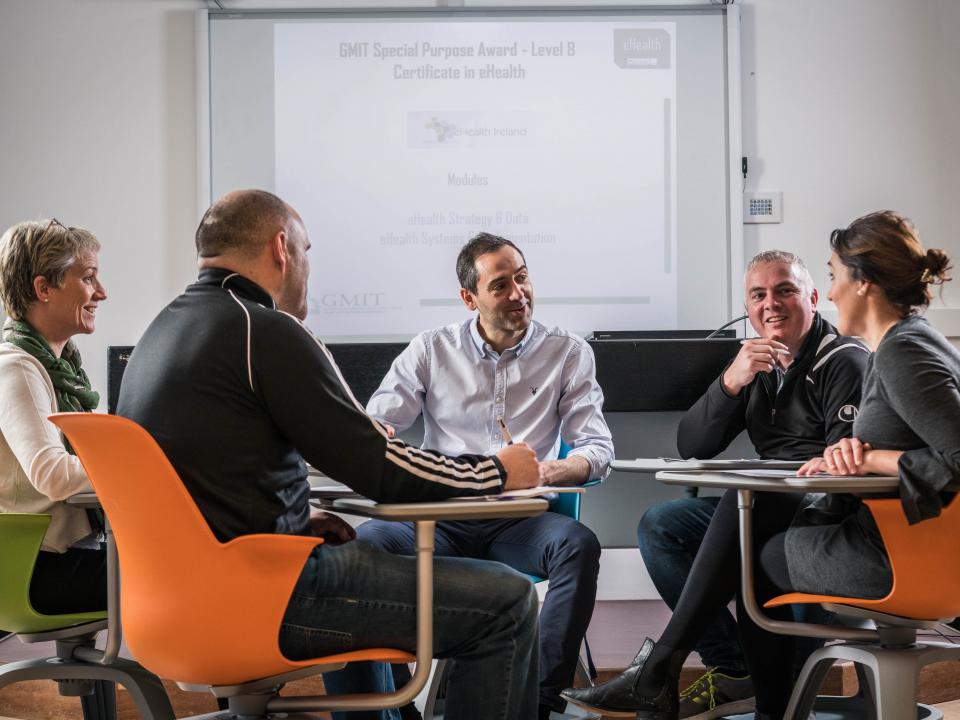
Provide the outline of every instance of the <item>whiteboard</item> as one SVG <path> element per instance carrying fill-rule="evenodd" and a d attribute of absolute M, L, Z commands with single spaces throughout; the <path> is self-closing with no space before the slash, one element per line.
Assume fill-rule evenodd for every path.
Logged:
<path fill-rule="evenodd" d="M 739 18 L 733 5 L 677 8 L 437 10 L 269 12 L 200 12 L 197 37 L 209 63 L 201 63 L 201 206 L 235 188 L 260 187 L 277 193 L 301 212 L 312 241 L 308 324 L 327 341 L 391 341 L 408 339 L 418 331 L 466 318 L 453 265 L 461 244 L 481 230 L 510 238 L 524 251 L 534 287 L 536 319 L 586 334 L 593 330 L 714 328 L 727 320 L 739 294 L 742 242 L 738 213 L 739 117 Z"/>

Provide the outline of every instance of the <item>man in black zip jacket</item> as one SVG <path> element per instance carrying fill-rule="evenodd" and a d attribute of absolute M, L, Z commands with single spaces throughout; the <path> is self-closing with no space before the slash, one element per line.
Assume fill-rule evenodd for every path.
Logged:
<path fill-rule="evenodd" d="M 681 458 L 711 458 L 724 450 L 745 428 L 759 457 L 804 461 L 821 454 L 826 446 L 850 435 L 860 399 L 862 382 L 869 351 L 857 340 L 842 336 L 816 312 L 817 293 L 808 270 L 795 254 L 770 250 L 752 258 L 745 274 L 745 302 L 750 321 L 759 338 L 745 341 L 739 353 L 721 375 L 683 416 L 679 425 L 677 443 Z M 720 497 L 698 497 L 665 502 L 649 508 L 638 526 L 638 541 L 644 562 L 659 592 L 671 608 L 675 606 Z M 697 649 L 710 671 L 681 696 L 680 717 L 703 720 L 752 710 L 754 692 L 737 635 L 735 619 L 725 610 L 703 637 Z"/>
<path fill-rule="evenodd" d="M 414 649 L 416 635 L 415 558 L 399 557 L 352 540 L 356 533 L 342 519 L 309 509 L 305 460 L 366 496 L 383 502 L 423 501 L 487 494 L 536 485 L 540 474 L 534 451 L 522 443 L 509 446 L 495 456 L 468 455 L 453 457 L 409 446 L 395 439 L 356 402 L 328 351 L 301 322 L 307 316 L 308 238 L 300 216 L 279 198 L 261 190 L 236 191 L 217 201 L 203 216 L 196 235 L 200 277 L 158 315 L 136 346 L 123 380 L 117 413 L 140 423 L 162 447 L 216 536 L 224 542 L 245 534 L 276 533 L 323 536 L 329 541 L 315 548 L 301 572 L 279 631 L 280 651 L 295 660 L 371 647 Z M 453 658 L 447 717 L 472 718 L 475 707 L 493 704 L 497 717 L 525 720 L 536 715 L 538 690 L 536 594 L 527 578 L 501 564 L 439 557 L 434 561 L 435 647 L 438 656 Z M 349 713 L 350 720 L 381 718 L 383 713 Z M 243 602 L 242 597 L 225 597 L 224 603 Z"/>

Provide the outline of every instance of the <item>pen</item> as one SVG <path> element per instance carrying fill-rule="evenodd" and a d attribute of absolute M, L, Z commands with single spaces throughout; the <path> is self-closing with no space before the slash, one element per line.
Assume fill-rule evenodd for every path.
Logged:
<path fill-rule="evenodd" d="M 775 348 L 771 348 L 775 353 L 783 355 L 791 355 L 790 351 L 786 349 Z M 746 343 L 746 340 L 741 340 L 740 343 L 742 345 Z"/>
<path fill-rule="evenodd" d="M 497 421 L 501 434 L 507 445 L 513 445 L 513 439 L 502 417 L 497 417 Z"/>

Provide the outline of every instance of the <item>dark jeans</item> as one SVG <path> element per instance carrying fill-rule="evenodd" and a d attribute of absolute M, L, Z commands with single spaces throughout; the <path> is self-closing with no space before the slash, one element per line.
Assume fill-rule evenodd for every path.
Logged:
<path fill-rule="evenodd" d="M 95 550 L 71 549 L 63 553 L 39 551 L 30 584 L 30 603 L 36 611 L 43 614 L 63 614 L 105 610 L 107 605 L 106 588 L 107 578 L 105 549 Z"/>
<path fill-rule="evenodd" d="M 451 659 L 446 710 L 447 720 L 476 718 L 476 707 L 484 707 L 484 717 L 499 720 L 527 720 L 536 716 L 537 640 L 537 595 L 528 579 L 503 565 L 459 558 L 434 559 L 434 656 Z M 356 540 L 340 546 L 325 544 L 314 550 L 300 575 L 281 625 L 280 648 L 288 658 L 301 659 L 372 647 L 387 647 L 413 651 L 416 643 L 416 561 L 412 558 L 395 556 Z M 327 673 L 324 679 L 329 691 L 390 689 L 391 682 L 380 663 L 354 663 L 338 673 Z M 349 720 L 398 717 L 390 712 L 334 713 L 334 717 Z"/>
<path fill-rule="evenodd" d="M 526 574 L 549 579 L 549 587 L 539 615 L 540 633 L 539 665 L 540 704 L 562 711 L 566 703 L 558 696 L 561 690 L 572 686 L 579 651 L 593 611 L 599 568 L 600 545 L 594 533 L 572 518 L 551 512 L 532 518 L 477 521 L 443 522 L 437 524 L 436 551 L 438 556 L 479 558 L 498 561 Z M 414 552 L 413 528 L 410 524 L 370 521 L 358 527 L 359 539 L 395 554 L 408 555 Z"/>
<path fill-rule="evenodd" d="M 641 518 L 637 531 L 639 549 L 649 574 L 661 597 L 671 609 L 675 608 L 719 501 L 720 497 L 686 498 L 660 503 L 649 508 Z M 747 673 L 746 662 L 740 645 L 736 621 L 725 605 L 709 625 L 695 647 L 706 667 L 719 667 L 739 675 Z"/>

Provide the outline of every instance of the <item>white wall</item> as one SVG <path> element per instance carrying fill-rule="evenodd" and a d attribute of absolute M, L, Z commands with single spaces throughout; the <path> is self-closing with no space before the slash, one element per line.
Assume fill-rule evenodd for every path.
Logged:
<path fill-rule="evenodd" d="M 912 216 L 926 245 L 945 248 L 954 258 L 960 256 L 960 235 L 953 213 L 960 199 L 960 91 L 960 42 L 960 4 L 954 0 L 759 0 L 743 3 L 743 144 L 750 163 L 747 189 L 784 191 L 784 223 L 745 226 L 745 255 L 777 247 L 798 252 L 808 263 L 826 302 L 829 231 L 867 212 L 888 207 Z M 960 335 L 956 313 L 936 310 L 930 314 L 936 324 L 951 335 Z M 947 284 L 944 296 L 950 305 L 960 308 L 960 283 Z"/>
<path fill-rule="evenodd" d="M 0 11 L 0 228 L 19 221 L 54 216 L 70 225 L 88 227 L 102 240 L 101 273 L 109 296 L 98 315 L 97 334 L 77 340 L 93 383 L 106 398 L 106 346 L 134 343 L 156 312 L 195 275 L 191 238 L 196 222 L 194 12 L 200 4 L 190 0 L 1 0 Z"/>
<path fill-rule="evenodd" d="M 0 0 L 0 228 L 21 220 L 55 215 L 66 223 L 91 228 L 103 241 L 102 275 L 111 297 L 99 312 L 97 335 L 79 341 L 94 385 L 106 391 L 106 345 L 134 343 L 156 311 L 193 278 L 196 178 L 194 11 L 205 5 L 197 0 Z M 953 0 L 758 0 L 743 2 L 744 150 L 752 158 L 747 188 L 784 191 L 784 224 L 746 227 L 746 255 L 775 246 L 797 251 L 809 261 L 819 285 L 825 290 L 828 231 L 869 210 L 892 206 L 914 217 L 927 244 L 943 247 L 960 259 L 960 238 L 951 212 L 960 200 L 960 94 L 956 90 L 960 68 L 960 3 Z M 227 8 L 294 4 L 224 0 Z M 960 307 L 960 280 L 945 293 L 952 305 Z M 945 316 L 942 327 L 952 331 L 954 319 Z"/>

